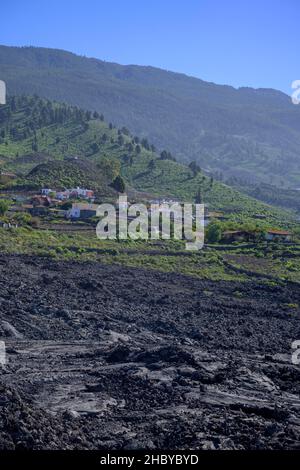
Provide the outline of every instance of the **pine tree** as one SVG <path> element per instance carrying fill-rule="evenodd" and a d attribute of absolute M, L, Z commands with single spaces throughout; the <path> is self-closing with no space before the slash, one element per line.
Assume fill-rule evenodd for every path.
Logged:
<path fill-rule="evenodd" d="M 119 174 L 114 180 L 112 184 L 112 187 L 117 191 L 121 193 L 124 193 L 125 189 L 125 183 L 123 179 Z"/>

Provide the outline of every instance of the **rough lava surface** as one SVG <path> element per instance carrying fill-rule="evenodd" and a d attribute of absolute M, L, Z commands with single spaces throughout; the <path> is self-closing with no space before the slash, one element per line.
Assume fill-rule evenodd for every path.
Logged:
<path fill-rule="evenodd" d="M 38 257 L 0 255 L 0 339 L 6 343 L 7 364 L 0 367 L 0 449 L 300 449 L 300 367 L 291 362 L 291 343 L 300 337 L 300 312 L 296 306 L 300 304 L 300 287 L 286 284 L 278 285 L 258 280 L 246 282 L 211 282 L 186 276 L 96 263 L 64 262 Z"/>

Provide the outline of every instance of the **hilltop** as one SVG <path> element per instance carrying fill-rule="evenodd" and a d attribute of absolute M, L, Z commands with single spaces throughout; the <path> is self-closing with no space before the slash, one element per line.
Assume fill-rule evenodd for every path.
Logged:
<path fill-rule="evenodd" d="M 1 79 L 5 80 L 10 94 L 33 94 L 104 113 L 108 121 L 115 122 L 119 127 L 126 126 L 135 134 L 145 137 L 161 150 L 167 148 L 182 162 L 196 161 L 204 169 L 223 181 L 234 177 L 252 184 L 262 182 L 283 188 L 296 188 L 300 186 L 299 160 L 300 138 L 299 120 L 300 108 L 292 104 L 288 96 L 278 91 L 269 89 L 235 88 L 229 86 L 219 85 L 184 75 L 155 68 L 130 65 L 126 66 L 78 56 L 69 52 L 44 48 L 0 46 L 0 61 Z"/>
<path fill-rule="evenodd" d="M 112 182 L 112 177 L 109 177 L 106 167 L 102 166 L 101 163 L 95 164 L 86 160 L 70 159 L 71 160 L 57 161 L 49 161 L 45 163 L 42 163 L 33 168 L 27 176 L 26 181 L 37 185 L 38 188 L 45 187 L 60 189 L 77 187 L 78 186 L 87 188 L 91 187 L 100 194 L 116 196 L 115 192 L 109 187 Z"/>

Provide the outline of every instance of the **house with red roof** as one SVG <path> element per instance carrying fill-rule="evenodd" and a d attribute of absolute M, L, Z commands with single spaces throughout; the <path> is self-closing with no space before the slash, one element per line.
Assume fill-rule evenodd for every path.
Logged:
<path fill-rule="evenodd" d="M 267 241 L 271 241 L 290 242 L 292 239 L 292 233 L 288 231 L 282 230 L 268 230 L 265 237 Z"/>

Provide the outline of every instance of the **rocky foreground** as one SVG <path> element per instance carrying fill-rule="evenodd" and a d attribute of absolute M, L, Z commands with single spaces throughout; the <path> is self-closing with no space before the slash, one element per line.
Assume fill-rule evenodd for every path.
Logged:
<path fill-rule="evenodd" d="M 0 368 L 0 449 L 256 449 L 300 449 L 300 367 L 291 363 L 291 342 L 300 338 L 300 287 L 288 285 L 278 286 L 260 281 L 246 283 L 205 281 L 179 275 L 91 263 L 57 262 L 43 258 L 0 255 L 0 340 L 5 341 L 8 363 Z"/>

